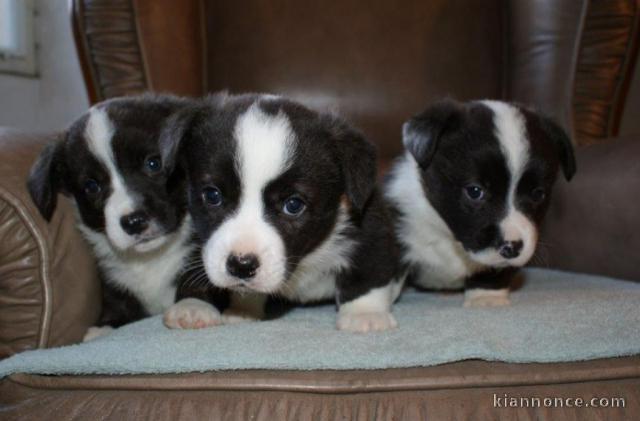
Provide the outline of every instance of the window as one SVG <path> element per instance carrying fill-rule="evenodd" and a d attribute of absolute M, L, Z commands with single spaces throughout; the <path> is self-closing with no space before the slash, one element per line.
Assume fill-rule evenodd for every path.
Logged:
<path fill-rule="evenodd" d="M 11 73 L 30 76 L 36 76 L 36 70 L 34 28 L 34 0 L 0 0 L 0 72 L 5 73 Z"/>

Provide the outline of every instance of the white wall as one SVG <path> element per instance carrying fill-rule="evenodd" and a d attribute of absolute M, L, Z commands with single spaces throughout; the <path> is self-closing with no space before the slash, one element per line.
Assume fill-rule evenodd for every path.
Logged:
<path fill-rule="evenodd" d="M 9 75 L 0 73 L 0 126 L 13 127 L 31 131 L 58 130 L 64 128 L 88 107 L 88 101 L 73 41 L 67 0 L 36 0 L 37 15 L 35 22 L 36 39 L 38 44 L 37 58 L 39 75 L 36 79 Z"/>

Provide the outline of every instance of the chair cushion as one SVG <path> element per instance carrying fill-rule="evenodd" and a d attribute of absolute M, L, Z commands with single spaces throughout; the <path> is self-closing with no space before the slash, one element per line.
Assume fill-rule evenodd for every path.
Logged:
<path fill-rule="evenodd" d="M 512 293 L 512 306 L 499 308 L 463 308 L 461 293 L 429 293 L 407 291 L 393 309 L 400 327 L 387 333 L 355 334 L 335 330 L 335 305 L 297 308 L 274 320 L 221 326 L 200 330 L 171 330 L 164 327 L 159 316 L 125 326 L 108 335 L 86 343 L 48 350 L 29 351 L 0 362 L 0 377 L 13 373 L 64 374 L 132 374 L 200 372 L 210 370 L 256 369 L 305 370 L 330 369 L 334 370 L 375 369 L 426 366 L 470 359 L 511 362 L 563 362 L 640 354 L 640 342 L 636 327 L 640 324 L 640 284 L 593 276 L 539 269 L 528 269 L 523 272 L 522 286 Z"/>

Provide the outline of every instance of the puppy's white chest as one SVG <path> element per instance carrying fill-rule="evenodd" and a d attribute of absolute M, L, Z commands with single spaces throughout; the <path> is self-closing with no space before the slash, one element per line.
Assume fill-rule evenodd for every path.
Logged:
<path fill-rule="evenodd" d="M 113 262 L 116 264 L 104 269 L 108 274 L 108 281 L 115 285 L 123 288 L 132 293 L 143 305 L 147 312 L 153 315 L 162 313 L 174 303 L 176 288 L 174 280 L 177 274 L 176 267 L 179 271 L 182 262 L 176 262 L 173 264 L 166 264 L 170 262 L 155 261 L 157 262 L 149 262 L 149 267 L 144 267 L 139 264 L 131 264 L 119 262 Z"/>
<path fill-rule="evenodd" d="M 335 298 L 336 288 L 336 277 L 339 272 L 351 266 L 351 255 L 357 243 L 345 233 L 350 225 L 345 208 L 341 208 L 335 228 L 329 238 L 315 250 L 303 259 L 294 273 L 281 289 L 280 293 L 288 299 L 304 303 L 331 299 Z"/>
<path fill-rule="evenodd" d="M 187 257 L 192 250 L 192 246 L 188 244 L 189 226 L 185 224 L 187 228 L 180 230 L 174 238 L 170 239 L 168 244 L 161 249 L 145 255 L 132 255 L 116 253 L 104 234 L 95 232 L 81 224 L 79 228 L 92 245 L 107 282 L 116 287 L 122 288 L 135 296 L 142 304 L 147 312 L 152 315 L 162 313 L 174 303 L 176 288 L 175 282 L 178 274 L 181 270 Z"/>
<path fill-rule="evenodd" d="M 385 191 L 387 198 L 393 202 L 400 211 L 400 216 L 397 222 L 396 231 L 398 239 L 404 246 L 403 262 L 418 268 L 414 282 L 418 285 L 426 288 L 443 289 L 456 289 L 464 286 L 464 280 L 470 275 L 478 270 L 479 266 L 470 260 L 461 244 L 455 240 L 454 236 L 438 213 L 430 204 L 425 197 L 416 162 L 408 154 L 398 164 L 393 173 L 394 177 Z"/>
<path fill-rule="evenodd" d="M 291 279 L 287 285 L 282 291 L 282 295 L 291 300 L 304 303 L 332 299 L 335 297 L 336 289 L 336 277 L 334 273 L 318 271 L 309 271 L 300 274 L 297 278 Z"/>

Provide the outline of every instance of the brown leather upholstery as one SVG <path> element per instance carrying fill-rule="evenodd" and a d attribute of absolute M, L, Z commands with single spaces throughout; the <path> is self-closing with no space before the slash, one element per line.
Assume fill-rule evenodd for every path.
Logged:
<path fill-rule="evenodd" d="M 507 98 L 526 103 L 535 104 L 542 110 L 555 116 L 568 127 L 572 126 L 574 133 L 580 144 L 602 141 L 617 134 L 637 54 L 640 19 L 640 8 L 636 0 L 613 1 L 589 1 L 564 0 L 560 1 L 511 1 L 508 9 L 509 17 L 508 84 Z"/>
<path fill-rule="evenodd" d="M 579 44 L 573 88 L 573 118 L 576 136 L 584 143 L 595 143 L 617 135 L 631 80 L 637 60 L 637 54 L 640 43 L 640 0 L 616 0 L 614 1 L 589 1 L 586 7 Z"/>
<path fill-rule="evenodd" d="M 432 100 L 448 95 L 463 99 L 489 97 L 521 101 L 539 107 L 572 129 L 579 143 L 593 143 L 617 134 L 637 54 L 640 25 L 640 2 L 636 0 L 452 0 L 391 2 L 376 0 L 364 6 L 358 0 L 340 0 L 308 3 L 290 0 L 230 2 L 199 0 L 74 0 L 74 19 L 80 55 L 84 60 L 88 86 L 94 100 L 152 89 L 194 96 L 221 89 L 236 91 L 266 91 L 284 93 L 316 107 L 337 109 L 358 124 L 379 147 L 383 158 L 390 158 L 399 150 L 399 124 Z"/>
<path fill-rule="evenodd" d="M 138 93 L 150 90 L 195 96 L 204 94 L 204 74 L 205 64 L 202 6 L 199 0 L 94 0 L 90 1 L 74 0 L 72 4 L 71 16 L 78 53 L 91 103 L 114 97 Z"/>
<path fill-rule="evenodd" d="M 69 201 L 61 198 L 58 209 L 50 223 L 43 220 L 31 200 L 26 188 L 27 173 L 41 148 L 53 136 L 19 134 L 14 132 L 0 131 L 0 154 L 2 161 L 0 168 L 0 359 L 22 350 L 63 345 L 79 341 L 89 327 L 96 321 L 100 310 L 99 285 L 96 275 L 95 263 L 89 248 L 75 228 L 75 217 Z"/>
<path fill-rule="evenodd" d="M 382 158 L 395 157 L 401 148 L 400 128 L 404 120 L 424 107 L 428 101 L 449 95 L 465 99 L 501 96 L 502 42 L 500 1 L 477 1 L 459 0 L 406 2 L 402 5 L 385 0 L 371 1 L 365 8 L 360 0 L 343 0 L 316 2 L 285 1 L 276 5 L 258 0 L 239 2 L 206 1 L 208 53 L 208 86 L 210 90 L 228 89 L 234 92 L 251 91 L 270 91 L 290 96 L 315 107 L 335 109 L 359 126 L 378 147 Z"/>
<path fill-rule="evenodd" d="M 547 364 L 511 364 L 477 361 L 467 361 L 432 367 L 365 371 L 228 371 L 174 375 L 120 376 L 48 376 L 14 375 L 0 382 L 0 406 L 6 405 L 4 416 L 28 419 L 91 419 L 114 420 L 128 419 L 173 420 L 179 419 L 246 420 L 414 420 L 552 419 L 573 420 L 636 419 L 640 409 L 640 356 L 584 362 Z M 494 394 L 498 397 L 581 398 L 588 402 L 592 397 L 624 398 L 624 408 L 578 408 L 572 407 L 494 408 Z"/>
<path fill-rule="evenodd" d="M 506 98 L 520 102 L 536 104 L 540 109 L 554 116 L 567 127 L 581 124 L 572 119 L 571 101 L 573 96 L 572 92 L 576 69 L 577 50 L 581 34 L 581 27 L 588 1 L 564 0 L 562 1 L 511 1 L 507 10 L 509 26 L 508 32 L 507 89 Z"/>
<path fill-rule="evenodd" d="M 146 66 L 148 84 L 147 89 L 155 91 L 166 92 L 189 96 L 200 96 L 205 90 L 205 41 L 203 37 L 203 18 L 200 2 L 191 0 L 155 0 L 151 2 L 147 0 L 135 0 L 133 4 L 136 15 L 139 42 Z"/>
<path fill-rule="evenodd" d="M 640 142 L 638 137 L 614 138 L 610 142 L 582 147 L 576 156 L 580 168 L 575 177 L 570 183 L 560 180 L 556 188 L 546 219 L 539 252 L 539 258 L 533 260 L 540 265 L 579 272 L 601 274 L 640 282 L 640 201 L 637 197 L 640 193 Z"/>

